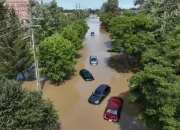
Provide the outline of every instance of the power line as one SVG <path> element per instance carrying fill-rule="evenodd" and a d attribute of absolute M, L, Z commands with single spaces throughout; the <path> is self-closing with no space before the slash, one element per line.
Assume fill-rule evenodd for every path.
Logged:
<path fill-rule="evenodd" d="M 0 31 L 4 30 L 5 29 L 9 29 L 7 28 L 12 27 L 18 24 L 20 25 L 20 23 L 15 23 L 17 24 L 14 24 L 5 28 L 0 29 Z"/>
<path fill-rule="evenodd" d="M 4 21 L 0 21 L 0 23 L 6 22 L 7 20 L 11 20 L 17 18 L 18 19 L 15 15 L 13 18 L 2 20 Z"/>
<path fill-rule="evenodd" d="M 7 33 L 0 36 L 0 38 L 7 35 L 12 33 L 21 29 L 25 28 L 27 27 L 24 26 L 20 27 L 17 29 L 11 31 Z"/>

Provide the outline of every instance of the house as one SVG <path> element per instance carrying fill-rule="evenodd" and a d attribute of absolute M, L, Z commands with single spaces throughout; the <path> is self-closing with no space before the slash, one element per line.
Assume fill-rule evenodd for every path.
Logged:
<path fill-rule="evenodd" d="M 6 0 L 5 2 L 5 6 L 6 4 L 15 9 L 16 12 L 20 19 L 22 18 L 26 18 L 28 15 L 28 9 L 29 7 L 28 6 L 29 0 Z M 34 5 L 38 4 L 38 2 L 33 0 L 33 3 L 31 4 L 36 4 Z"/>

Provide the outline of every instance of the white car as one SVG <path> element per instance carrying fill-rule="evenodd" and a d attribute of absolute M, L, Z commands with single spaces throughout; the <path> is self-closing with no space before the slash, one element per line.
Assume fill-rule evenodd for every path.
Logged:
<path fill-rule="evenodd" d="M 97 65 L 98 63 L 98 61 L 97 56 L 90 56 L 89 61 L 91 65 Z"/>

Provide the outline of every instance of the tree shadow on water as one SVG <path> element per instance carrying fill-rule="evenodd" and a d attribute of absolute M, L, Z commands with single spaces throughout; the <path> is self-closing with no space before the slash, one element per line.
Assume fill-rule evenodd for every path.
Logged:
<path fill-rule="evenodd" d="M 128 98 L 130 94 L 129 90 L 128 92 L 121 93 L 119 96 L 119 97 L 123 98 L 124 101 L 120 117 L 120 120 L 116 123 L 118 123 L 119 127 L 120 130 L 145 130 L 147 129 L 143 126 L 142 122 L 137 119 L 138 113 L 139 115 L 139 110 L 138 106 L 134 105 L 136 104 L 131 104 L 128 100 Z"/>
<path fill-rule="evenodd" d="M 82 57 L 82 54 L 79 53 L 75 55 L 75 58 L 78 59 Z"/>
<path fill-rule="evenodd" d="M 60 121 L 57 125 L 57 130 L 61 130 L 62 128 L 61 129 L 61 124 Z"/>
<path fill-rule="evenodd" d="M 105 44 L 107 48 L 111 48 L 111 42 L 113 41 L 110 40 L 103 43 Z"/>
<path fill-rule="evenodd" d="M 104 61 L 107 62 L 107 66 L 108 66 L 113 69 L 120 73 L 136 72 L 138 71 L 138 64 L 136 62 L 129 60 L 130 59 L 126 56 L 128 55 L 122 54 L 118 54 L 116 55 L 115 55 L 109 58 L 105 58 Z"/>
<path fill-rule="evenodd" d="M 55 86 L 59 86 L 65 84 L 67 81 L 73 79 L 76 75 L 77 77 L 77 70 L 73 70 L 72 74 L 71 75 L 64 78 L 63 81 L 55 82 L 57 81 L 50 80 L 50 84 L 54 85 Z"/>

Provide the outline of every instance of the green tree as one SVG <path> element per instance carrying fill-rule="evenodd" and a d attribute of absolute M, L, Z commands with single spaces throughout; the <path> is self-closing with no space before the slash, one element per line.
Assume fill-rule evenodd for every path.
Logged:
<path fill-rule="evenodd" d="M 105 13 L 101 13 L 100 16 L 100 21 L 102 22 L 101 25 L 102 26 L 107 26 L 107 28 L 109 24 L 112 18 L 114 18 L 114 14 L 112 12 L 109 12 Z M 107 29 L 107 30 L 108 30 L 109 29 Z"/>
<path fill-rule="evenodd" d="M 17 74 L 21 72 L 24 77 L 23 71 L 32 65 L 32 61 L 33 61 L 29 42 L 27 41 L 29 40 L 23 40 L 23 34 L 26 30 L 21 29 L 20 26 L 21 26 L 18 18 L 13 9 L 7 6 L 4 6 L 3 3 L 0 3 L 0 12 L 1 10 L 0 16 L 1 22 L 0 27 L 2 28 L 0 38 L 0 74 L 5 76 L 10 79 L 16 77 Z"/>
<path fill-rule="evenodd" d="M 1 88 L 0 95 L 0 124 L 0 129 L 3 130 L 18 130 L 23 129 L 44 130 L 55 130 L 57 129 L 58 117 L 57 113 L 53 106 L 52 102 L 49 100 L 45 100 L 42 98 L 42 94 L 41 92 L 26 90 L 27 89 L 22 89 L 21 85 L 18 83 L 13 82 L 1 76 L 0 77 L 0 90 Z"/>
<path fill-rule="evenodd" d="M 113 45 L 112 48 L 116 50 L 125 49 L 125 53 L 127 54 L 136 56 L 136 57 L 140 62 L 142 53 L 143 52 L 151 45 L 154 44 L 154 40 L 151 34 L 147 32 L 151 29 L 151 27 L 148 22 L 148 20 L 146 16 L 142 14 L 135 16 L 121 16 L 112 19 L 109 25 L 110 27 L 110 37 L 115 40 Z"/>
<path fill-rule="evenodd" d="M 153 33 L 156 40 L 157 39 L 159 41 L 164 40 L 166 36 L 166 32 L 167 33 L 176 27 L 180 22 L 180 12 L 179 7 L 180 1 L 176 0 L 163 0 L 159 1 L 153 0 L 149 0 L 147 1 L 141 1 L 139 5 L 140 5 L 140 8 L 138 12 L 141 12 L 146 13 L 149 19 L 149 23 L 151 24 L 154 29 Z"/>
<path fill-rule="evenodd" d="M 45 38 L 50 36 L 55 33 L 60 31 L 61 29 L 62 31 L 63 26 L 67 24 L 63 23 L 62 25 L 62 22 L 64 22 L 63 19 L 65 16 L 61 13 L 61 9 L 60 9 L 55 1 L 56 0 L 54 0 L 49 3 L 45 3 L 37 6 L 33 6 L 32 11 L 33 16 L 37 18 L 42 18 L 40 19 L 35 19 L 34 22 L 35 25 L 41 25 L 41 27 L 37 28 L 35 32 L 36 36 L 37 42 L 38 43 L 45 39 Z"/>
<path fill-rule="evenodd" d="M 75 31 L 71 25 L 68 25 L 68 26 L 64 28 L 64 29 L 61 33 L 61 34 L 63 37 L 71 42 L 76 50 L 79 51 L 81 48 L 82 50 L 83 45 L 82 47 L 82 43 L 83 41 L 78 37 L 78 33 Z"/>
<path fill-rule="evenodd" d="M 143 70 L 133 75 L 130 80 L 131 86 L 131 92 L 130 101 L 139 104 L 141 112 L 139 118 L 143 120 L 148 128 L 154 130 L 176 130 L 180 128 L 180 118 L 179 114 L 180 110 L 180 99 L 179 101 L 180 95 L 180 76 L 179 78 L 180 70 L 180 53 L 179 55 L 180 47 L 180 26 L 177 26 L 174 31 L 170 32 L 165 41 L 162 42 L 155 45 L 151 46 L 151 48 L 144 52 L 142 56 L 142 62 L 144 66 Z"/>
<path fill-rule="evenodd" d="M 108 1 L 102 4 L 100 12 L 100 20 L 102 21 L 102 25 L 104 25 L 108 27 L 108 25 L 110 21 L 113 17 L 115 17 L 120 13 L 118 5 L 118 3 L 119 5 L 118 0 L 108 0 Z"/>
<path fill-rule="evenodd" d="M 77 50 L 75 49 L 73 44 L 68 40 L 63 38 L 60 34 L 55 34 L 50 37 L 48 37 L 43 41 L 40 43 L 39 48 L 39 61 L 42 68 L 43 68 L 42 73 L 48 76 L 51 80 L 56 82 L 61 81 L 62 81 L 70 76 L 73 72 L 75 63 L 74 59 L 76 54 L 77 54 Z"/>
<path fill-rule="evenodd" d="M 74 31 L 75 30 L 77 33 L 79 38 L 83 39 L 85 36 L 89 28 L 85 20 L 81 19 L 73 21 L 73 23 L 71 25 Z"/>

